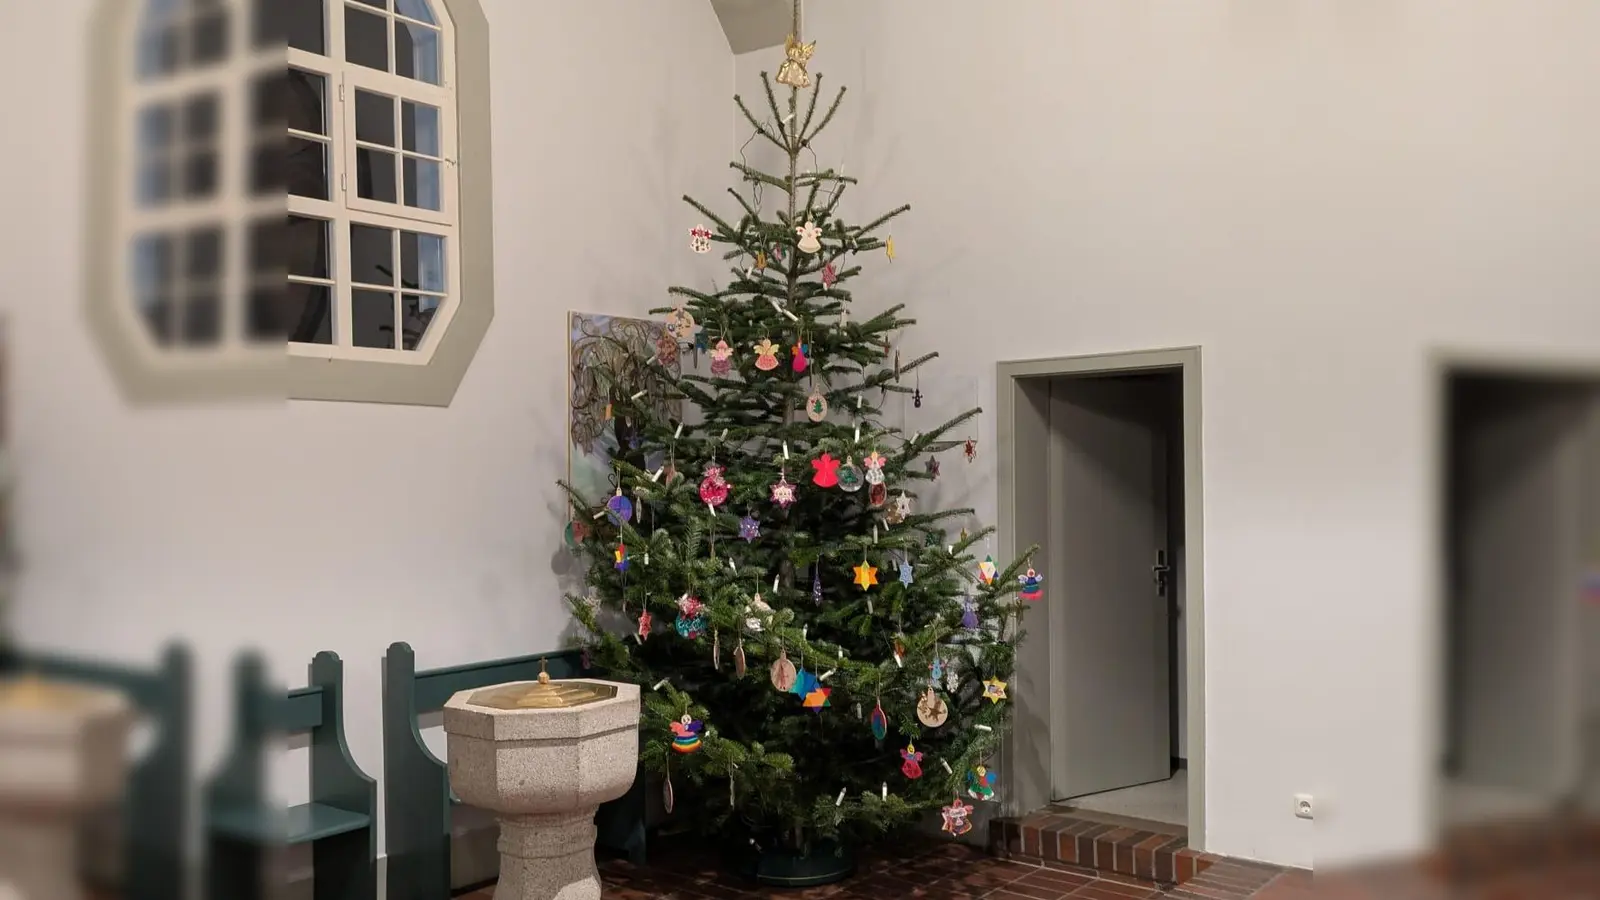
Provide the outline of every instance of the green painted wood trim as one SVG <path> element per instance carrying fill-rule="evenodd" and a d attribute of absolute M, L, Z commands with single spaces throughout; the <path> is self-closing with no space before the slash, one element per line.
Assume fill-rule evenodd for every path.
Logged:
<path fill-rule="evenodd" d="M 185 879 L 185 849 L 188 832 L 193 720 L 192 687 L 192 655 L 185 646 L 169 645 L 156 669 L 143 669 L 17 649 L 0 659 L 0 673 L 25 671 L 60 680 L 121 691 L 151 724 L 154 737 L 150 750 L 129 770 L 123 803 L 126 834 L 124 851 L 125 871 L 122 895 L 126 900 L 169 900 L 183 895 Z"/>
<path fill-rule="evenodd" d="M 324 723 L 323 713 L 324 700 L 322 687 L 307 687 L 289 691 L 281 712 L 282 720 L 279 727 L 285 733 L 297 733 L 313 731 Z"/>
<path fill-rule="evenodd" d="M 260 895 L 267 849 L 278 844 L 313 844 L 313 897 L 317 900 L 376 900 L 376 781 L 361 770 L 349 752 L 343 725 L 343 664 L 337 654 L 323 650 L 310 663 L 307 687 L 287 692 L 271 689 L 266 682 L 264 665 L 258 655 L 245 655 L 236 666 L 234 682 L 234 735 L 229 754 L 206 788 L 208 870 L 207 883 L 212 896 L 251 900 Z M 290 732 L 310 733 L 310 803 L 289 809 L 268 804 L 265 790 L 268 747 L 273 737 Z"/>
<path fill-rule="evenodd" d="M 578 651 L 557 651 L 548 653 L 506 658 L 422 671 L 415 674 L 416 711 L 420 714 L 438 711 L 456 692 L 512 682 L 536 680 L 544 663 L 552 679 L 577 677 L 581 670 Z"/>

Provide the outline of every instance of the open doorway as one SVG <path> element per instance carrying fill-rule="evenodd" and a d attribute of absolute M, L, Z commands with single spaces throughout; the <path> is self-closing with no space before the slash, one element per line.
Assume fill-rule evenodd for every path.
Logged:
<path fill-rule="evenodd" d="M 1568 810 L 1600 815 L 1600 602 L 1589 580 L 1600 574 L 1600 374 L 1458 367 L 1445 370 L 1443 390 L 1441 531 L 1445 678 L 1439 821 L 1444 834 L 1512 820 L 1540 820 Z"/>
<path fill-rule="evenodd" d="M 1045 602 L 1028 611 L 1023 626 L 1030 635 L 1017 654 L 1018 706 L 1008 763 L 1013 815 L 1025 815 L 1046 806 L 1058 811 L 1113 816 L 1174 827 L 1195 848 L 1203 848 L 1203 744 L 1196 726 L 1203 707 L 1200 575 L 1199 351 L 1186 349 L 1001 364 L 999 417 L 1002 549 L 1009 553 L 1037 543 L 1046 580 Z"/>

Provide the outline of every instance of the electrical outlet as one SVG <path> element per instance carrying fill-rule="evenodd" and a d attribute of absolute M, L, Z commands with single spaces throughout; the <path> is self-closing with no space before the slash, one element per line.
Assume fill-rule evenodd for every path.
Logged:
<path fill-rule="evenodd" d="M 1294 812 L 1296 817 L 1309 820 L 1314 818 L 1314 810 L 1313 797 L 1308 794 L 1298 794 L 1294 796 Z"/>

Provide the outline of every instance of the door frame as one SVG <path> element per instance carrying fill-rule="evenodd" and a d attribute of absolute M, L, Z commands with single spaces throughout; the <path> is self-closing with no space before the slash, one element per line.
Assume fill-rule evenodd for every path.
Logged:
<path fill-rule="evenodd" d="M 1447 595 L 1449 556 L 1446 496 L 1449 467 L 1443 463 L 1449 450 L 1448 415 L 1451 380 L 1457 376 L 1472 375 L 1568 381 L 1600 381 L 1600 360 L 1591 355 L 1555 354 L 1542 351 L 1441 345 L 1427 350 L 1429 374 L 1426 391 L 1428 433 L 1425 442 L 1428 459 L 1437 462 L 1425 486 L 1430 517 L 1424 547 L 1431 564 L 1426 567 L 1429 638 L 1426 648 L 1426 694 L 1434 712 L 1423 787 L 1431 840 L 1437 841 L 1446 833 L 1443 764 L 1450 739 L 1451 716 L 1448 677 L 1450 645 L 1450 601 Z"/>
<path fill-rule="evenodd" d="M 1179 372 L 1182 383 L 1182 443 L 1184 486 L 1184 611 L 1185 683 L 1188 845 L 1197 851 L 1205 851 L 1205 577 L 1200 346 L 998 362 L 996 431 L 998 503 L 997 536 L 1001 559 L 1011 559 L 1040 532 L 1038 525 L 1019 517 L 1019 486 L 1037 482 L 1043 475 L 1037 417 L 1030 413 L 1024 391 L 1027 382 L 1063 376 L 1122 375 L 1166 370 Z M 1063 728 L 1052 693 L 1051 659 L 1060 660 L 1065 641 L 1063 621 L 1051 623 L 1049 599 L 1026 614 L 1021 626 L 1046 639 L 1024 642 L 1017 652 L 1012 726 L 1002 746 L 1003 809 L 1007 816 L 1025 815 L 1051 802 L 1051 751 Z"/>

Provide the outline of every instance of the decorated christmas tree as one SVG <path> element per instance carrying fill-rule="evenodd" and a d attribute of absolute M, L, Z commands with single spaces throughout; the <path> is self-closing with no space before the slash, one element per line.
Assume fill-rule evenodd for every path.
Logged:
<path fill-rule="evenodd" d="M 763 82 L 769 115 L 759 118 L 734 98 L 754 134 L 782 152 L 787 171 L 764 172 L 738 161 L 727 215 L 686 196 L 703 224 L 689 230 L 689 249 L 707 256 L 706 280 L 727 279 L 720 289 L 671 288 L 664 336 L 649 355 L 622 347 L 606 371 L 589 373 L 603 382 L 619 444 L 610 496 L 581 496 L 572 488 L 571 546 L 588 561 L 587 594 L 570 597 L 590 667 L 642 686 L 641 765 L 659 778 L 672 819 L 794 852 L 868 842 L 940 811 L 946 832 L 965 834 L 976 802 L 994 799 L 993 759 L 1003 732 L 1021 608 L 1040 595 L 1040 580 L 1023 559 L 998 568 L 988 551 L 991 529 L 973 527 L 972 509 L 919 509 L 919 491 L 939 476 L 939 454 L 976 455 L 976 442 L 946 437 L 980 412 L 979 408 L 910 434 L 899 417 L 923 404 L 914 373 L 938 354 L 902 361 L 893 343 L 914 321 L 896 305 L 863 319 L 852 316 L 851 282 L 866 264 L 892 265 L 895 249 L 888 227 L 907 205 L 853 226 L 837 213 L 853 177 L 801 167 L 813 142 L 838 112 L 845 90 L 820 109 L 821 76 L 806 71 L 813 47 L 791 35 L 781 69 Z M 659 364 L 704 353 L 710 370 Z"/>

